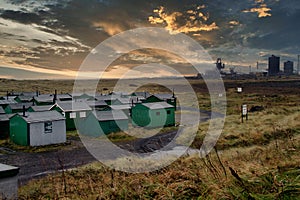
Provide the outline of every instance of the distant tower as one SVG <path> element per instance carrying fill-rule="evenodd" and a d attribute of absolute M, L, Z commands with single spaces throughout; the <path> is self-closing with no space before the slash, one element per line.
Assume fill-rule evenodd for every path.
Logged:
<path fill-rule="evenodd" d="M 217 69 L 220 71 L 225 68 L 225 64 L 223 64 L 221 58 L 218 58 L 216 64 Z"/>
<path fill-rule="evenodd" d="M 268 73 L 270 76 L 275 75 L 277 75 L 279 73 L 280 69 L 280 57 L 279 57 L 272 55 L 273 56 L 269 57 L 268 72 Z"/>
<path fill-rule="evenodd" d="M 286 61 L 288 62 L 284 62 L 284 73 L 287 75 L 292 75 L 294 71 L 294 63 L 291 61 Z"/>
<path fill-rule="evenodd" d="M 299 75 L 300 67 L 299 61 L 300 59 L 300 55 L 298 55 L 298 62 L 297 71 L 297 75 Z"/>

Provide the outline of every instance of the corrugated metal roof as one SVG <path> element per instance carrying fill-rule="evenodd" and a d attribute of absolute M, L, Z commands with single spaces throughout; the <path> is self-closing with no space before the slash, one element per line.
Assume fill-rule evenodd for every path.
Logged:
<path fill-rule="evenodd" d="M 9 99 L 13 99 L 13 100 L 18 96 L 1 96 L 0 99 L 4 100 Z"/>
<path fill-rule="evenodd" d="M 9 107 L 13 110 L 18 110 L 23 109 L 23 107 L 24 105 L 26 110 L 27 109 L 31 106 L 32 106 L 32 102 L 27 102 L 29 103 L 22 103 L 10 104 Z"/>
<path fill-rule="evenodd" d="M 96 117 L 98 121 L 105 121 L 120 120 L 124 120 L 128 119 L 128 118 L 124 112 L 120 110 L 112 110 L 110 111 L 97 111 L 94 113 L 93 114 L 97 113 L 96 114 Z"/>
<path fill-rule="evenodd" d="M 52 106 L 53 105 L 47 105 L 43 106 L 33 106 L 29 107 L 33 109 L 32 110 L 36 112 L 43 111 L 49 111 Z"/>
<path fill-rule="evenodd" d="M 4 100 L 0 100 L 0 105 L 5 105 L 12 104 L 16 104 L 17 102 L 16 101 L 12 99 L 7 99 L 9 100 L 6 99 Z"/>
<path fill-rule="evenodd" d="M 94 97 L 97 99 L 95 100 L 102 101 L 100 100 L 107 101 L 111 101 L 116 100 L 118 96 L 112 95 L 101 95 L 103 96 L 98 96 Z"/>
<path fill-rule="evenodd" d="M 45 95 L 41 96 L 35 97 L 33 98 L 38 102 L 43 102 L 48 103 L 53 102 L 53 100 L 54 96 L 50 95 Z"/>
<path fill-rule="evenodd" d="M 5 114 L 0 114 L 0 121 L 9 121 L 9 116 Z"/>
<path fill-rule="evenodd" d="M 145 103 L 141 104 L 148 108 L 151 109 L 158 109 L 171 108 L 175 106 L 169 104 L 165 102 L 156 102 L 154 103 Z"/>
<path fill-rule="evenodd" d="M 152 95 L 148 92 L 134 92 L 133 95 L 145 97 L 143 98 L 147 98 L 151 96 Z"/>
<path fill-rule="evenodd" d="M 0 114 L 5 114 L 5 111 L 1 105 L 0 108 Z"/>
<path fill-rule="evenodd" d="M 103 106 L 107 106 L 108 105 L 105 101 L 101 100 L 102 101 L 86 101 L 87 104 L 91 107 Z"/>
<path fill-rule="evenodd" d="M 171 99 L 173 98 L 173 94 L 171 93 L 161 93 L 157 94 L 154 94 L 154 96 L 162 100 Z"/>
<path fill-rule="evenodd" d="M 22 101 L 30 101 L 34 98 L 31 96 L 18 96 L 17 98 L 21 100 Z"/>
<path fill-rule="evenodd" d="M 125 104 L 127 105 L 112 105 L 108 106 L 110 107 L 114 110 L 121 110 L 130 109 L 131 108 L 130 104 Z"/>
<path fill-rule="evenodd" d="M 20 116 L 28 123 L 34 123 L 41 122 L 54 121 L 65 120 L 65 118 L 58 112 L 54 110 L 55 111 L 51 111 L 35 112 L 26 112 L 24 117 L 22 113 L 19 113 Z"/>
<path fill-rule="evenodd" d="M 59 100 L 66 99 L 72 99 L 72 96 L 69 94 L 57 94 L 57 99 L 61 99 Z"/>
<path fill-rule="evenodd" d="M 0 164 L 0 178 L 3 178 L 12 177 L 18 174 L 19 172 L 19 168 L 17 167 L 7 165 L 3 164 Z"/>
<path fill-rule="evenodd" d="M 62 110 L 65 112 L 82 111 L 87 111 L 92 110 L 87 103 L 83 102 L 67 101 L 65 102 L 58 102 L 53 106 L 51 108 L 55 106 L 57 106 Z"/>

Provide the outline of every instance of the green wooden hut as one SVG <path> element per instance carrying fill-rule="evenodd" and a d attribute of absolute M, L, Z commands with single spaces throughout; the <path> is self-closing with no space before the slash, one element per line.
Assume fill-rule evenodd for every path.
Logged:
<path fill-rule="evenodd" d="M 145 99 L 151 96 L 151 94 L 150 93 L 145 91 L 146 92 L 135 92 L 130 95 L 134 96 L 143 97 Z"/>
<path fill-rule="evenodd" d="M 61 114 L 56 111 L 47 111 L 43 112 L 31 112 L 13 115 L 10 119 L 10 139 L 15 143 L 19 145 L 26 146 L 37 146 L 53 144 L 62 143 L 66 142 L 66 135 L 65 118 Z"/>
<path fill-rule="evenodd" d="M 4 109 L 7 114 L 16 113 L 23 112 L 24 106 L 26 111 L 27 111 L 27 110 L 31 105 L 32 107 L 32 103 L 30 102 L 26 102 L 28 103 L 21 103 L 11 104 L 5 107 L 7 108 Z"/>
<path fill-rule="evenodd" d="M 77 119 L 82 118 L 86 118 L 88 115 L 92 110 L 85 102 L 63 101 L 65 102 L 58 102 L 51 107 L 50 110 L 55 110 L 61 113 L 66 119 L 66 126 L 67 130 L 76 130 L 76 125 L 74 120 Z"/>
<path fill-rule="evenodd" d="M 49 111 L 52 106 L 53 105 L 45 105 L 43 106 L 30 106 L 27 111 L 30 112 L 38 112 L 45 111 Z"/>
<path fill-rule="evenodd" d="M 177 99 L 175 95 L 174 94 L 166 93 L 158 93 L 160 94 L 155 94 L 150 96 L 147 98 L 145 99 L 147 100 L 142 100 L 143 103 L 150 103 L 159 102 L 163 102 L 163 101 L 168 103 L 169 104 L 174 106 L 174 107 L 176 111 L 177 103 Z"/>
<path fill-rule="evenodd" d="M 23 103 L 32 102 L 33 100 L 33 96 L 18 96 L 14 99 L 19 103 Z"/>
<path fill-rule="evenodd" d="M 87 135 L 95 137 L 105 134 L 109 134 L 114 132 L 118 132 L 124 130 L 128 130 L 128 122 L 129 124 L 128 118 L 125 113 L 120 110 L 111 110 L 109 111 L 99 111 L 91 112 L 88 116 L 87 118 L 82 120 L 78 129 L 81 134 Z"/>
<path fill-rule="evenodd" d="M 120 110 L 125 114 L 126 114 L 127 117 L 130 117 L 131 109 L 131 105 L 127 104 L 125 105 L 113 105 L 107 106 L 104 110 L 108 111 L 111 110 Z"/>
<path fill-rule="evenodd" d="M 6 99 L 4 100 L 0 100 L 0 106 L 2 106 L 4 108 L 6 108 L 8 105 L 13 104 L 19 103 L 17 102 L 13 99 Z"/>
<path fill-rule="evenodd" d="M 36 97 L 33 98 L 33 100 L 35 104 L 36 105 L 40 106 L 47 105 L 53 105 L 55 101 L 56 100 L 54 95 L 49 94 L 47 95 L 40 95 Z"/>
<path fill-rule="evenodd" d="M 113 104 L 113 102 L 115 102 L 119 96 L 113 95 L 99 95 L 95 97 L 96 99 L 96 101 L 104 101 L 109 105 Z"/>
<path fill-rule="evenodd" d="M 165 102 L 156 102 L 154 103 L 147 103 L 137 104 L 133 107 L 132 108 L 131 113 L 132 121 L 133 125 L 138 126 L 150 128 L 169 126 L 174 126 L 175 124 L 175 110 L 174 106 L 169 104 Z"/>

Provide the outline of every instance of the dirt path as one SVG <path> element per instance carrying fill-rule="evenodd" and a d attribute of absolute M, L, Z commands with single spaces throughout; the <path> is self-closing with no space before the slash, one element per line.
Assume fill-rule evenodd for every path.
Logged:
<path fill-rule="evenodd" d="M 74 168 L 88 164 L 97 160 L 86 150 L 86 149 L 82 143 L 78 138 L 74 137 L 68 139 L 70 143 L 71 148 L 63 148 L 59 150 L 54 151 L 37 153 L 15 152 L 9 152 L 6 154 L 0 154 L 0 163 L 16 166 L 20 168 L 19 175 L 19 185 L 24 185 L 30 180 L 36 178 L 42 177 L 48 174 L 56 172 L 63 169 L 69 169 Z M 156 135 L 149 138 L 143 139 L 138 139 L 134 141 L 115 143 L 120 147 L 126 150 L 133 152 L 142 153 L 151 152 L 159 149 L 170 143 L 176 135 L 177 131 L 172 131 L 172 132 Z M 201 113 L 201 121 L 205 121 L 209 118 L 209 114 L 206 112 Z"/>

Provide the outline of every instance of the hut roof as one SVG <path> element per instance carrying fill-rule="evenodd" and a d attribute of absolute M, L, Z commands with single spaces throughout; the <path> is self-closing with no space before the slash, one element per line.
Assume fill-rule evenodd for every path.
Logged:
<path fill-rule="evenodd" d="M 41 112 L 26 112 L 24 117 L 22 113 L 18 114 L 19 115 L 28 123 L 45 122 L 50 121 L 54 121 L 65 120 L 65 119 L 59 112 L 55 111 L 45 111 Z"/>
<path fill-rule="evenodd" d="M 26 102 L 28 103 L 20 103 L 10 104 L 9 107 L 13 110 L 18 110 L 23 109 L 23 107 L 24 105 L 26 110 L 27 109 L 31 106 L 32 106 L 32 103 L 30 102 Z"/>
<path fill-rule="evenodd" d="M 142 105 L 148 108 L 153 110 L 158 109 L 171 108 L 175 106 L 169 104 L 165 102 L 156 102 L 154 103 L 143 103 Z"/>
<path fill-rule="evenodd" d="M 161 93 L 157 94 L 154 94 L 154 96 L 162 100 L 171 99 L 173 98 L 173 94 L 171 93 Z"/>
<path fill-rule="evenodd" d="M 98 121 L 103 121 L 120 120 L 124 120 L 128 119 L 128 118 L 124 112 L 120 110 L 112 110 L 110 111 L 96 111 L 96 117 Z"/>
<path fill-rule="evenodd" d="M 58 106 L 59 108 L 65 112 L 80 111 L 87 111 L 92 110 L 87 103 L 83 102 L 67 101 L 65 102 L 58 102 L 50 108 L 53 108 L 54 106 Z"/>
<path fill-rule="evenodd" d="M 29 107 L 33 109 L 32 110 L 36 112 L 43 111 L 49 111 L 52 106 L 53 105 L 47 105 L 43 106 L 33 106 Z"/>
<path fill-rule="evenodd" d="M 6 99 L 4 100 L 0 100 L 0 105 L 5 105 L 14 104 L 18 103 L 16 101 L 12 99 L 7 99 L 9 100 Z"/>

